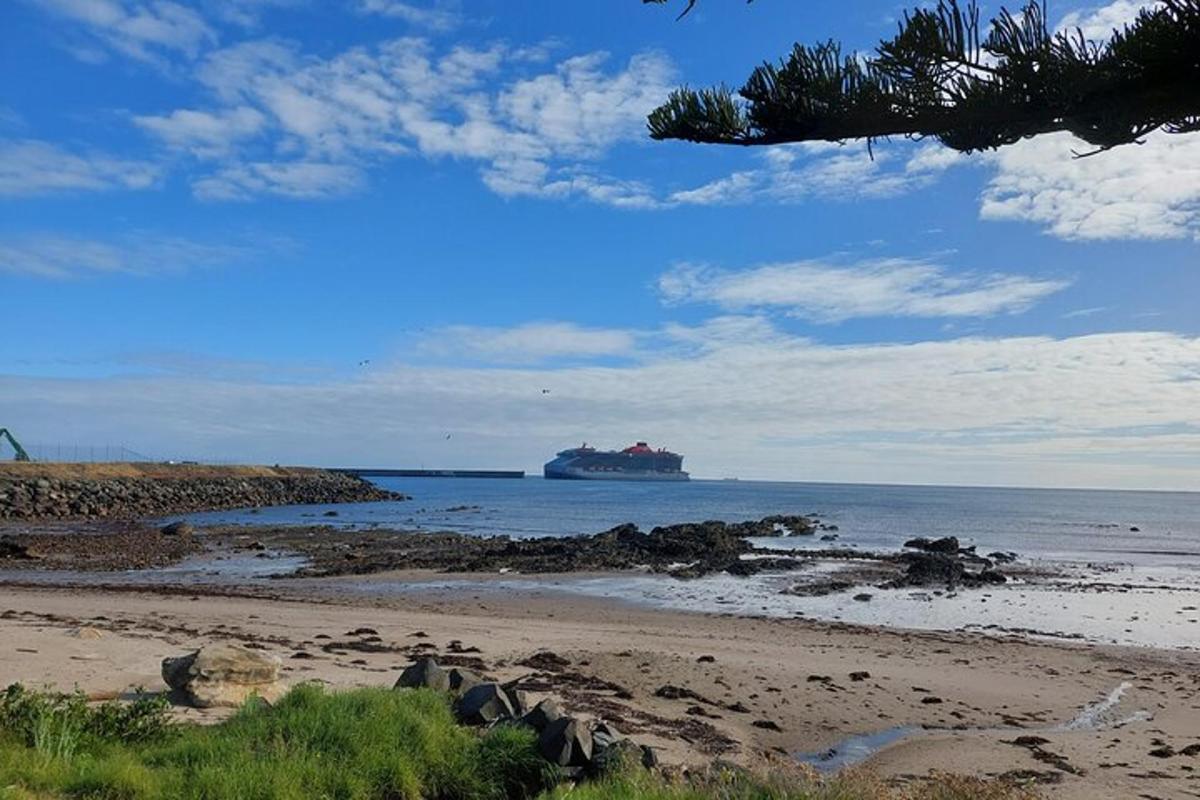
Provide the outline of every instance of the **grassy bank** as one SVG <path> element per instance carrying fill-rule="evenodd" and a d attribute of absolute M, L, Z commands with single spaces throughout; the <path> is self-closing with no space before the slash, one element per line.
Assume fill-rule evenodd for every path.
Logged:
<path fill-rule="evenodd" d="M 153 697 L 130 704 L 88 705 L 82 697 L 38 694 L 11 687 L 0 699 L 0 797 L 4 800 L 46 800 L 50 798 L 241 800 L 393 800 L 423 798 L 447 800 L 516 800 L 538 797 L 548 800 L 869 800 L 910 797 L 926 800 L 1008 800 L 1026 795 L 1010 788 L 949 780 L 930 783 L 910 792 L 891 789 L 867 777 L 844 776 L 824 783 L 802 773 L 756 777 L 740 771 L 716 769 L 701 777 L 668 779 L 631 765 L 570 790 L 558 784 L 558 772 L 539 757 L 531 730 L 503 725 L 482 734 L 456 724 L 446 696 L 426 690 L 363 689 L 331 694 L 315 686 L 301 686 L 273 707 L 251 703 L 226 722 L 214 726 L 169 725 L 165 701 Z"/>
<path fill-rule="evenodd" d="M 0 460 L 0 478 L 20 479 L 43 478 L 54 480 L 98 480 L 140 478 L 168 480 L 185 480 L 231 478 L 290 477 L 305 476 L 322 472 L 320 468 L 255 465 L 219 465 L 148 462 L 20 462 Z"/>

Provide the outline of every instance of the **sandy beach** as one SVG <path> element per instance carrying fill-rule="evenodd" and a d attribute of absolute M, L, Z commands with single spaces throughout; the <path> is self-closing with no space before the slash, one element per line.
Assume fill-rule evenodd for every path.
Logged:
<path fill-rule="evenodd" d="M 546 592 L 515 594 L 440 591 L 356 601 L 330 596 L 206 594 L 0 587 L 0 682 L 78 688 L 97 697 L 160 687 L 159 660 L 216 640 L 248 643 L 282 657 L 288 682 L 319 681 L 335 686 L 390 685 L 414 655 L 429 654 L 475 666 L 503 679 L 526 676 L 534 687 L 541 681 L 578 711 L 606 718 L 662 750 L 664 762 L 700 764 L 717 756 L 752 766 L 835 750 L 820 766 L 835 767 L 856 749 L 851 737 L 882 733 L 872 745 L 896 739 L 862 761 L 862 766 L 899 782 L 936 771 L 1035 778 L 1049 798 L 1200 798 L 1200 755 L 1193 746 L 1200 742 L 1200 655 L 1194 652 L 1089 645 L 666 611 Z M 216 719 L 220 712 L 179 709 L 186 720 Z"/>

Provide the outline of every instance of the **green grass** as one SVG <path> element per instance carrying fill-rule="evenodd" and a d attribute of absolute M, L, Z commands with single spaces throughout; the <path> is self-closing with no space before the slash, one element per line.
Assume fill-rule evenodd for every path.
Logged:
<path fill-rule="evenodd" d="M 447 800 L 501 800 L 530 797 L 554 783 L 555 773 L 537 754 L 532 732 L 514 727 L 499 727 L 482 736 L 455 723 L 446 697 L 435 692 L 366 689 L 330 694 L 313 685 L 296 688 L 274 707 L 252 702 L 221 725 L 162 728 L 153 736 L 123 736 L 119 728 L 104 736 L 89 733 L 86 713 L 61 713 L 62 703 L 48 702 L 33 710 L 11 715 L 16 724 L 8 724 L 0 704 L 0 788 L 0 798 L 38 796 L 127 800 L 162 798 L 197 800 L 385 800 L 436 798 Z"/>
<path fill-rule="evenodd" d="M 948 778 L 914 790 L 894 790 L 867 776 L 845 775 L 826 781 L 799 769 L 759 777 L 733 768 L 715 768 L 702 775 L 673 778 L 647 772 L 635 764 L 622 765 L 606 777 L 574 787 L 557 786 L 558 772 L 538 756 L 532 731 L 504 725 L 482 734 L 455 724 L 447 695 L 424 690 L 361 689 L 330 694 L 314 684 L 295 688 L 275 706 L 251 702 L 226 721 L 212 726 L 169 725 L 166 701 L 148 697 L 129 704 L 89 705 L 83 696 L 36 693 L 13 687 L 0 695 L 0 800 L 322 800 L 526 800 L 845 800 L 1013 800 L 1028 796 L 1006 788 Z"/>

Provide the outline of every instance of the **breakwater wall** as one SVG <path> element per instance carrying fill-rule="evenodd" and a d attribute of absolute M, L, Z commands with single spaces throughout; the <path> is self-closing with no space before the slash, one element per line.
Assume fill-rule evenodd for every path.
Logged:
<path fill-rule="evenodd" d="M 403 495 L 391 492 L 355 476 L 320 470 L 277 468 L 214 468 L 184 470 L 176 474 L 161 470 L 111 475 L 73 474 L 73 470 L 49 469 L 40 474 L 36 471 L 0 471 L 0 519 L 44 519 L 139 518 L 197 511 L 296 504 L 322 504 L 405 499 Z"/>

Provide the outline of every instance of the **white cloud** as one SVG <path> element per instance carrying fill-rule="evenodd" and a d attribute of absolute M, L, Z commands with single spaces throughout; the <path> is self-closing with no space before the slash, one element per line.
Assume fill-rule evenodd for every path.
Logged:
<path fill-rule="evenodd" d="M 290 8 L 302 6 L 308 4 L 311 0 L 207 0 L 205 4 L 207 13 L 219 20 L 245 28 L 254 28 L 259 25 L 264 12 L 272 8 Z"/>
<path fill-rule="evenodd" d="M 1121 30 L 1136 19 L 1141 10 L 1158 5 L 1158 3 L 1139 0 L 1117 0 L 1107 5 L 1074 11 L 1065 15 L 1057 27 L 1056 31 L 1073 31 L 1078 28 L 1088 40 L 1100 42 L 1108 40 L 1114 30 Z"/>
<path fill-rule="evenodd" d="M 1091 316 L 1109 310 L 1107 306 L 1098 306 L 1078 309 L 1065 313 L 1061 315 L 1063 319 L 1071 319 Z"/>
<path fill-rule="evenodd" d="M 535 468 L 564 443 L 586 440 L 617 444 L 639 434 L 685 453 L 696 475 L 823 480 L 1133 486 L 1200 488 L 1195 408 L 1200 407 L 1200 339 L 1167 333 L 1112 333 L 1063 339 L 1032 337 L 826 347 L 771 331 L 760 322 L 727 320 L 706 334 L 692 330 L 696 347 L 618 366 L 524 368 L 393 365 L 354 379 L 275 383 L 244 380 L 0 378 L 0 417 L 22 420 L 27 439 L 123 440 L 136 448 L 214 457 L 289 462 L 415 464 Z M 762 335 L 741 338 L 730 334 L 740 326 Z M 1096 449 L 1115 454 L 1098 459 Z"/>
<path fill-rule="evenodd" d="M 921 144 L 905 163 L 905 172 L 911 174 L 938 174 L 952 167 L 966 164 L 970 157 L 956 150 L 934 142 Z"/>
<path fill-rule="evenodd" d="M 622 71 L 610 75 L 603 70 L 608 54 L 593 53 L 568 59 L 559 64 L 554 72 L 518 81 L 500 93 L 497 104 L 501 118 L 518 130 L 526 131 L 557 153 L 582 157 L 595 156 L 617 142 L 644 136 L 647 114 L 662 101 L 675 79 L 675 71 L 670 61 L 662 55 L 645 53 L 633 56 Z"/>
<path fill-rule="evenodd" d="M 601 175 L 588 165 L 621 142 L 643 138 L 645 114 L 667 94 L 674 74 L 669 60 L 654 54 L 637 54 L 623 67 L 605 69 L 607 55 L 600 53 L 566 59 L 547 73 L 519 77 L 536 59 L 528 48 L 455 46 L 441 52 L 421 38 L 400 38 L 371 47 L 354 47 L 330 58 L 307 57 L 293 45 L 276 41 L 251 41 L 212 52 L 201 65 L 197 76 L 220 100 L 215 108 L 181 109 L 168 114 L 140 116 L 136 121 L 174 145 L 208 156 L 238 153 L 241 160 L 263 164 L 282 155 L 361 170 L 391 157 L 415 153 L 430 159 L 454 158 L 477 162 L 486 186 L 505 196 L 577 197 L 618 206 L 646 207 L 657 203 L 646 186 Z M 240 180 L 237 192 L 213 191 L 212 183 L 227 184 L 218 174 L 197 181 L 197 191 L 210 198 L 254 193 L 253 183 Z"/>
<path fill-rule="evenodd" d="M 194 182 L 193 189 L 198 199 L 214 201 L 246 200 L 259 195 L 271 195 L 297 199 L 316 199 L 348 194 L 359 188 L 364 180 L 362 172 L 355 166 L 308 161 L 290 162 L 257 162 L 232 165 Z"/>
<path fill-rule="evenodd" d="M 871 154 L 864 144 L 842 145 L 826 141 L 768 147 L 757 154 L 762 165 L 755 169 L 738 171 L 696 188 L 674 191 L 668 198 L 670 203 L 688 205 L 715 205 L 766 201 L 796 203 L 813 199 L 842 201 L 896 197 L 930 185 L 947 169 L 967 162 L 967 158 L 948 148 L 930 143 L 914 147 L 908 144 L 877 145 Z"/>
<path fill-rule="evenodd" d="M 210 157 L 224 155 L 239 141 L 255 136 L 263 130 L 267 121 L 263 114 L 252 108 L 242 106 L 213 112 L 180 109 L 163 116 L 144 115 L 134 117 L 135 123 L 160 138 L 171 147 L 190 151 L 196 155 Z"/>
<path fill-rule="evenodd" d="M 361 12 L 399 19 L 407 23 L 437 31 L 447 31 L 459 26 L 464 19 L 458 7 L 460 3 L 434 2 L 431 6 L 399 0 L 359 0 L 358 7 Z"/>
<path fill-rule="evenodd" d="M 115 240 L 108 241 L 49 235 L 0 240 L 0 272 L 35 277 L 62 279 L 104 274 L 117 274 L 142 276 L 177 273 L 197 268 L 221 265 L 246 260 L 254 249 L 238 245 L 214 245 L 180 238 L 138 234 L 131 234 Z"/>
<path fill-rule="evenodd" d="M 715 205 L 747 202 L 753 198 L 761 185 L 762 175 L 757 171 L 740 171 L 695 188 L 673 192 L 669 198 L 671 202 L 684 205 Z"/>
<path fill-rule="evenodd" d="M 34 0 L 44 7 L 73 22 L 98 42 L 125 55 L 141 60 L 154 60 L 168 53 L 181 53 L 194 58 L 203 47 L 216 43 L 216 33 L 195 10 L 170 0 L 154 0 L 150 2 L 135 2 L 131 0 Z"/>
<path fill-rule="evenodd" d="M 421 342 L 421 352 L 447 356 L 462 356 L 496 362 L 519 363 L 535 363 L 549 359 L 633 355 L 637 342 L 637 334 L 623 329 L 590 328 L 567 322 L 535 322 L 507 328 L 471 326 L 450 326 L 436 330 Z"/>
<path fill-rule="evenodd" d="M 535 159 L 521 158 L 511 159 L 502 157 L 495 160 L 490 167 L 483 170 L 481 176 L 486 186 L 497 194 L 507 197 L 526 196 L 549 198 L 581 197 L 591 201 L 620 208 L 647 209 L 663 207 L 663 203 L 655 196 L 653 188 L 641 181 L 625 181 L 588 173 L 578 168 L 567 167 L 553 170 L 545 163 Z"/>
<path fill-rule="evenodd" d="M 68 191 L 96 191 L 118 189 L 145 189 L 156 183 L 162 173 L 159 165 L 146 161 L 121 159 L 110 155 L 93 152 L 82 154 L 71 153 L 54 144 L 38 140 L 0 140 L 0 195 L 29 195 Z"/>
<path fill-rule="evenodd" d="M 1200 236 L 1200 134 L 1168 134 L 1159 132 L 1147 136 L 1144 144 L 1126 145 L 1082 158 L 1074 158 L 1071 152 L 1090 152 L 1092 147 L 1066 133 L 1047 134 L 1003 148 L 987 158 L 997 169 L 983 193 L 980 214 L 984 220 L 1020 220 L 1042 224 L 1048 233 L 1063 239 L 1164 239 Z"/>
<path fill-rule="evenodd" d="M 853 318 L 889 316 L 933 317 L 983 317 L 1024 311 L 1037 301 L 1070 285 L 1067 281 L 998 273 L 951 273 L 937 264 L 906 259 L 885 259 L 844 266 L 808 261 L 771 264 L 737 272 L 683 264 L 659 277 L 658 288 L 666 303 L 704 302 L 732 311 L 775 308 L 795 316 L 822 322 L 835 322 Z"/>

